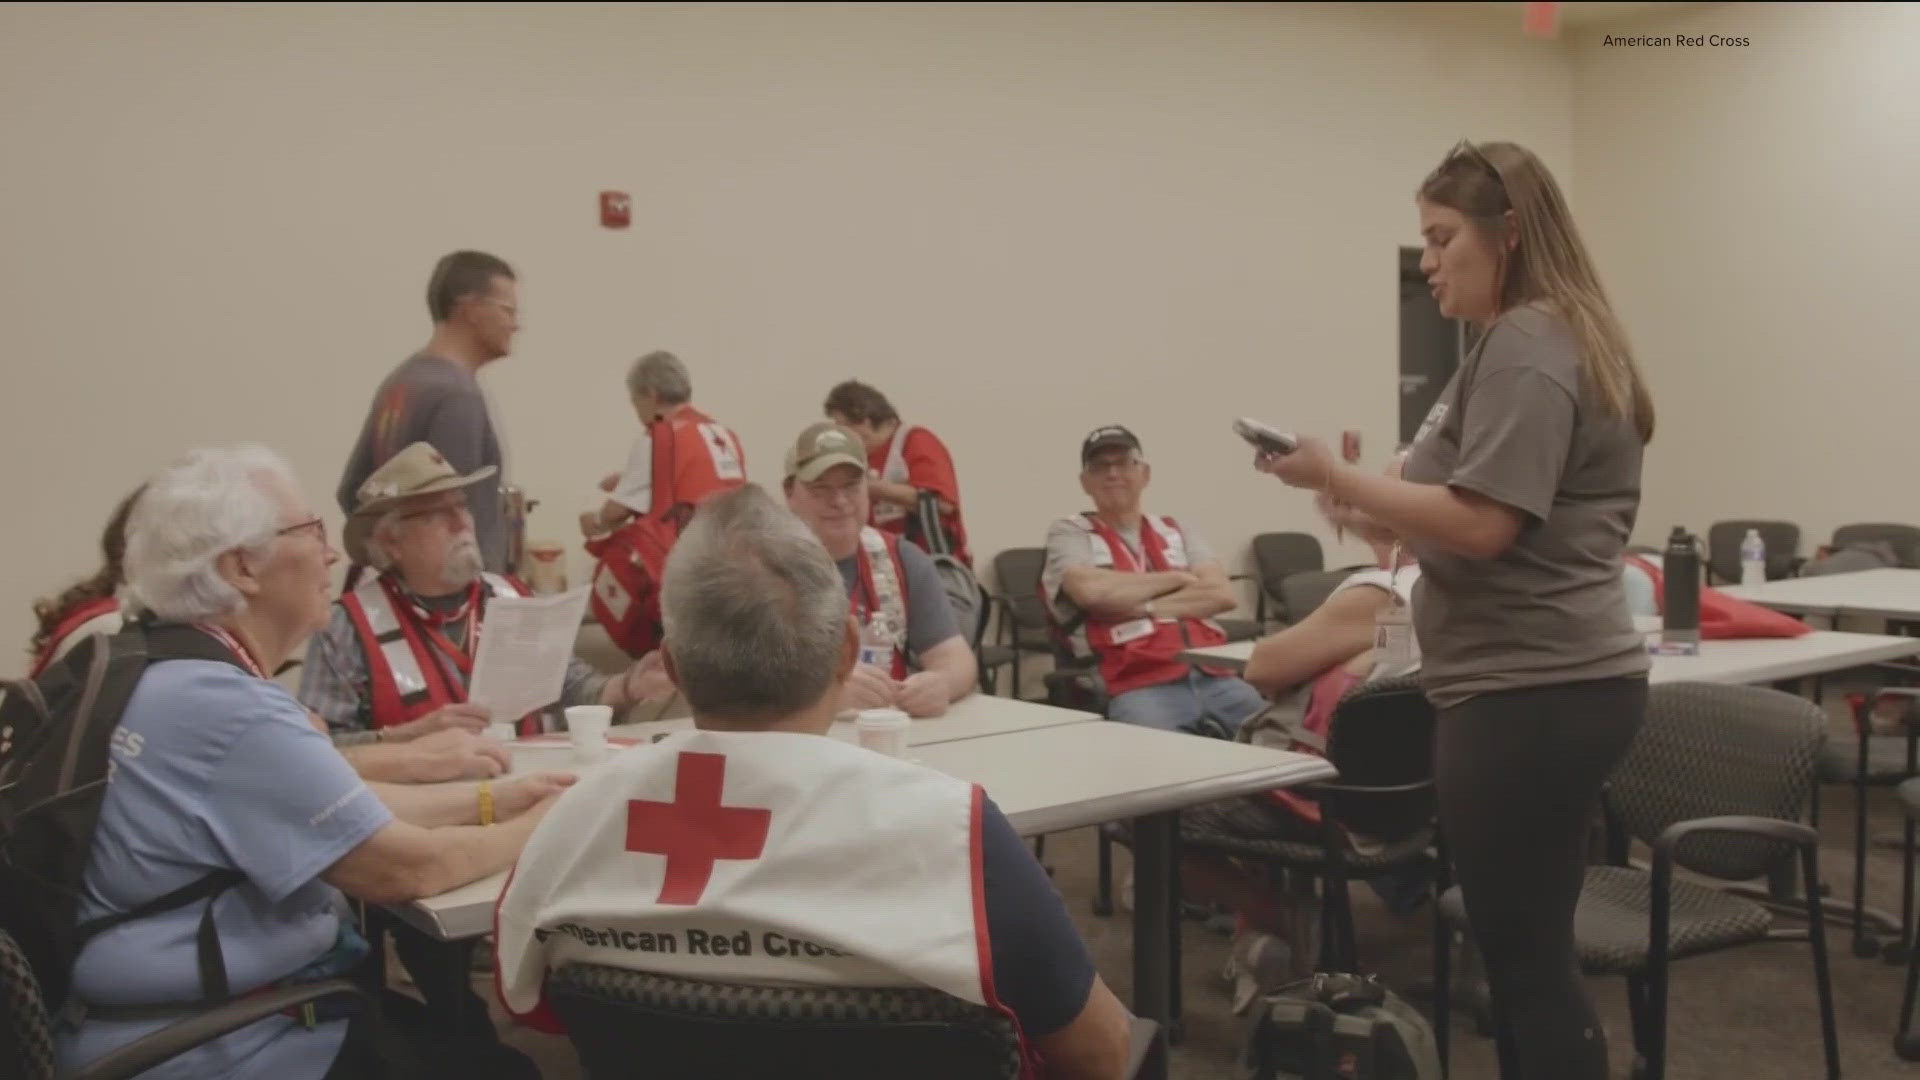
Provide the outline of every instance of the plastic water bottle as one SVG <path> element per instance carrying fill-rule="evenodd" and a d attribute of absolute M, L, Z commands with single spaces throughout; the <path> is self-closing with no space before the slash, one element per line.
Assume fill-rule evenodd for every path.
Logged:
<path fill-rule="evenodd" d="M 1666 644 L 1690 646 L 1696 651 L 1700 641 L 1700 600 L 1702 565 L 1697 538 L 1688 533 L 1684 527 L 1675 527 L 1663 553 L 1663 640 Z"/>
<path fill-rule="evenodd" d="M 870 614 L 862 630 L 859 663 L 872 666 L 884 671 L 891 671 L 894 642 L 884 613 L 877 610 Z"/>
<path fill-rule="evenodd" d="M 1766 550 L 1764 542 L 1756 529 L 1748 529 L 1740 547 L 1741 573 L 1741 585 L 1752 586 L 1762 584 L 1766 581 Z"/>

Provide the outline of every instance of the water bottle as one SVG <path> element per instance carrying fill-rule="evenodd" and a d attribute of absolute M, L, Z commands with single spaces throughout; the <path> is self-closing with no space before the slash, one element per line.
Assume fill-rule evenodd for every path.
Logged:
<path fill-rule="evenodd" d="M 884 672 L 891 672 L 894 644 L 886 617 L 883 612 L 876 610 L 870 614 L 862 629 L 859 662 L 877 668 Z"/>
<path fill-rule="evenodd" d="M 1748 529 L 1740 547 L 1741 573 L 1741 586 L 1751 586 L 1763 584 L 1766 580 L 1766 552 L 1765 543 L 1756 529 Z"/>
<path fill-rule="evenodd" d="M 1700 600 L 1702 565 L 1697 538 L 1688 533 L 1684 527 L 1675 527 L 1663 553 L 1663 641 L 1668 644 L 1690 645 L 1696 650 L 1700 640 Z"/>

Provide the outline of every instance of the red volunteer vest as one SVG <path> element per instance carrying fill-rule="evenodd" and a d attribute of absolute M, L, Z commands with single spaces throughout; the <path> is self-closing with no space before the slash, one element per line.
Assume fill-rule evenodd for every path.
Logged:
<path fill-rule="evenodd" d="M 930 490 L 953 503 L 955 510 L 940 513 L 940 524 L 951 546 L 953 556 L 969 567 L 973 566 L 964 524 L 959 511 L 958 486 L 948 457 L 948 465 L 936 475 L 923 475 L 915 486 Z M 946 451 L 944 446 L 931 431 L 901 422 L 886 446 L 868 451 L 868 464 L 880 479 L 893 483 L 914 483 L 906 457 L 906 445 L 913 435 L 922 434 Z M 870 524 L 897 537 L 905 537 L 914 514 L 906 508 L 875 500 L 870 511 Z"/>
<path fill-rule="evenodd" d="M 589 608 L 617 647 L 636 659 L 657 648 L 661 634 L 657 588 L 667 555 L 694 508 L 707 498 L 745 483 L 744 455 L 737 435 L 689 405 L 682 405 L 648 426 L 652 442 L 652 509 L 607 536 L 586 542 L 586 549 L 596 560 Z"/>
<path fill-rule="evenodd" d="M 1189 665 L 1177 658 L 1184 650 L 1224 644 L 1227 636 L 1213 620 L 1193 618 L 1110 618 L 1088 614 L 1083 628 L 1089 645 L 1099 658 L 1101 675 L 1111 696 L 1173 681 L 1188 675 Z M 1103 543 L 1111 555 L 1109 568 L 1121 572 L 1154 572 L 1189 569 L 1183 534 L 1171 518 L 1143 515 L 1140 533 L 1145 565 L 1138 563 L 1120 535 L 1090 512 L 1081 518 L 1096 545 Z"/>
<path fill-rule="evenodd" d="M 27 678 L 37 678 L 51 663 L 56 652 L 60 646 L 74 631 L 87 622 L 99 616 L 118 609 L 120 604 L 111 596 L 94 599 L 81 604 L 66 613 L 57 624 L 42 649 L 34 656 Z"/>
<path fill-rule="evenodd" d="M 653 444 L 652 514 L 674 516 L 678 528 L 696 505 L 713 495 L 745 484 L 744 454 L 737 435 L 685 403 L 649 426 Z"/>
<path fill-rule="evenodd" d="M 860 586 L 850 598 L 851 611 L 863 632 L 872 613 L 877 610 L 884 611 L 893 628 L 894 640 L 890 678 L 903 681 L 909 674 L 906 655 L 907 623 L 909 611 L 906 577 L 899 555 L 899 537 L 868 526 L 864 530 L 856 554 Z"/>
<path fill-rule="evenodd" d="M 386 728 L 412 721 L 444 705 L 465 701 L 473 657 L 462 643 L 451 641 L 384 572 L 341 597 L 341 603 L 352 621 L 368 667 L 371 718 L 375 728 Z M 486 573 L 471 587 L 473 608 L 468 617 L 470 627 L 479 628 L 486 598 L 496 595 L 527 595 L 527 590 L 511 578 Z M 540 716 L 535 712 L 517 722 L 521 735 L 538 734 L 541 730 Z M 442 660 L 453 662 L 462 677 L 450 678 Z"/>

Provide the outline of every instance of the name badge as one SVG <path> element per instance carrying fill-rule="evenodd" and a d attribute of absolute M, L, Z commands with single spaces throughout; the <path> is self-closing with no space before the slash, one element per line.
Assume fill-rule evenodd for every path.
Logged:
<path fill-rule="evenodd" d="M 1382 610 L 1376 620 L 1375 645 L 1375 672 L 1391 675 L 1404 673 L 1412 667 L 1413 631 L 1410 620 L 1410 609 L 1402 604 L 1392 603 Z"/>
<path fill-rule="evenodd" d="M 1152 635 L 1154 619 L 1142 618 L 1114 626 L 1110 633 L 1111 642 L 1115 645 L 1121 645 Z"/>

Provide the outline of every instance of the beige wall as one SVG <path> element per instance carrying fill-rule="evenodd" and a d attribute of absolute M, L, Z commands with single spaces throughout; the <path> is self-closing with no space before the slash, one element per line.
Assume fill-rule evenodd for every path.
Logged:
<path fill-rule="evenodd" d="M 1810 543 L 1823 542 L 1835 525 L 1864 520 L 1920 521 L 1913 477 L 1917 390 L 1913 323 L 1920 272 L 1920 6 L 1899 4 L 1727 4 L 1675 19 L 1608 26 L 1604 34 L 1719 34 L 1750 37 L 1748 48 L 1608 48 L 1597 31 L 1581 34 L 1574 52 L 1575 167 L 1580 180 L 1580 221 L 1653 385 L 1663 425 L 1648 462 L 1640 534 L 1652 541 L 1680 522 L 1702 530 L 1716 518 L 1757 517 L 1799 521 Z"/>
<path fill-rule="evenodd" d="M 1238 564 L 1253 532 L 1318 526 L 1305 499 L 1253 474 L 1226 421 L 1243 412 L 1327 434 L 1358 426 L 1377 461 L 1397 430 L 1395 247 L 1416 237 L 1410 189 L 1457 137 L 1508 137 L 1533 145 L 1565 178 L 1572 161 L 1571 74 L 1563 52 L 1502 23 L 1422 26 L 1404 10 L 1215 5 L 1022 7 L 61 7 L 0 7 L 0 301 L 8 347 L 1 409 L 9 542 L 0 577 L 0 641 L 24 640 L 29 598 L 92 566 L 97 528 L 119 493 L 190 445 L 261 440 L 289 454 L 315 503 L 326 506 L 375 381 L 425 338 L 424 278 L 437 255 L 463 245 L 497 251 L 522 271 L 524 331 L 514 356 L 484 375 L 504 422 L 512 475 L 543 501 L 533 533 L 577 540 L 572 521 L 635 434 L 620 380 L 633 355 L 666 346 L 693 366 L 698 403 L 742 432 L 755 479 L 777 483 L 780 451 L 840 377 L 868 377 L 954 448 L 978 552 L 1039 543 L 1048 518 L 1078 507 L 1076 440 L 1093 425 L 1118 419 L 1138 430 L 1157 469 L 1152 505 L 1200 527 Z M 593 218 L 602 187 L 634 193 L 634 227 L 603 232 Z M 1777 253 L 1781 227 L 1754 220 L 1740 235 Z"/>

